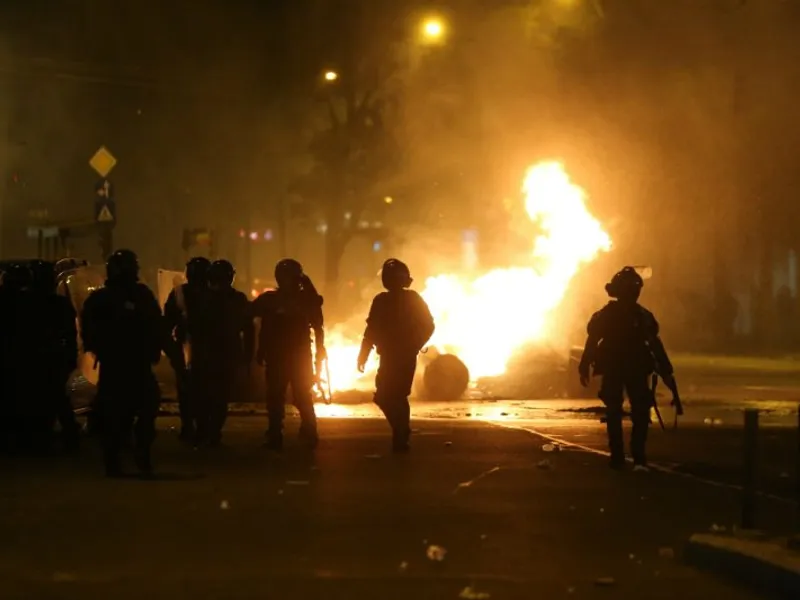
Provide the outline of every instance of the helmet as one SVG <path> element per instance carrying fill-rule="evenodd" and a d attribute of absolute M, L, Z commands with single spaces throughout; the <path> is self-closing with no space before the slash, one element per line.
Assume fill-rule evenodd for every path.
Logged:
<path fill-rule="evenodd" d="M 207 258 L 198 256 L 190 259 L 186 265 L 186 278 L 188 283 L 193 285 L 197 284 L 202 285 L 206 284 L 208 279 L 208 273 L 211 263 Z"/>
<path fill-rule="evenodd" d="M 133 283 L 138 281 L 139 267 L 138 257 L 132 250 L 123 249 L 115 252 L 109 257 L 106 263 L 107 281 L 115 283 Z"/>
<path fill-rule="evenodd" d="M 637 300 L 640 294 L 644 283 L 643 279 L 639 274 L 634 267 L 626 266 L 613 276 L 612 280 L 605 286 L 606 291 L 609 296 L 616 299 Z"/>
<path fill-rule="evenodd" d="M 301 284 L 301 280 L 303 276 L 303 266 L 296 260 L 287 258 L 282 260 L 277 263 L 274 271 L 276 281 L 279 288 L 286 288 L 297 287 Z"/>
<path fill-rule="evenodd" d="M 409 268 L 405 263 L 397 259 L 392 258 L 385 261 L 381 270 L 381 280 L 384 287 L 388 290 L 395 290 L 408 288 L 413 281 Z"/>
<path fill-rule="evenodd" d="M 16 263 L 8 266 L 4 271 L 2 281 L 5 288 L 16 290 L 22 290 L 30 288 L 33 284 L 34 279 L 31 269 L 25 264 Z"/>
<path fill-rule="evenodd" d="M 210 264 L 207 274 L 208 280 L 210 284 L 219 287 L 228 287 L 232 286 L 236 272 L 232 264 L 226 260 L 217 260 Z"/>
<path fill-rule="evenodd" d="M 56 286 L 56 276 L 55 265 L 51 262 L 40 260 L 36 260 L 31 263 L 30 268 L 33 278 L 34 286 L 39 290 L 46 293 L 51 293 L 55 292 Z"/>

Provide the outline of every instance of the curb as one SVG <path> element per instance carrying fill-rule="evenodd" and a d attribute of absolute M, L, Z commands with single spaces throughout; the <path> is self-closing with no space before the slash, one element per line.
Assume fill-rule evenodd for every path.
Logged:
<path fill-rule="evenodd" d="M 743 537 L 713 534 L 693 534 L 689 540 L 685 550 L 685 559 L 691 565 L 751 586 L 762 592 L 775 596 L 795 599 L 800 598 L 800 553 L 789 549 L 785 541 L 772 540 L 759 537 Z"/>

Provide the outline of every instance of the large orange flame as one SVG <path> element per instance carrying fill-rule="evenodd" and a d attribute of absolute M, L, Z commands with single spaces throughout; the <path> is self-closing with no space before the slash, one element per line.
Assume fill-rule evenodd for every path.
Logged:
<path fill-rule="evenodd" d="M 527 215 L 541 233 L 534 239 L 529 267 L 516 267 L 491 270 L 477 277 L 468 277 L 457 274 L 444 274 L 428 278 L 421 294 L 428 303 L 434 316 L 437 329 L 430 343 L 440 351 L 455 353 L 464 361 L 474 379 L 503 374 L 510 358 L 524 344 L 547 341 L 548 320 L 561 303 L 573 278 L 582 266 L 594 260 L 599 253 L 611 249 L 611 240 L 599 222 L 587 209 L 585 191 L 571 181 L 562 164 L 555 162 L 543 162 L 528 168 L 522 187 Z M 369 380 L 355 371 L 358 348 L 357 339 L 345 335 L 343 331 L 335 329 L 328 334 L 328 349 L 333 390 L 343 390 L 363 387 Z"/>

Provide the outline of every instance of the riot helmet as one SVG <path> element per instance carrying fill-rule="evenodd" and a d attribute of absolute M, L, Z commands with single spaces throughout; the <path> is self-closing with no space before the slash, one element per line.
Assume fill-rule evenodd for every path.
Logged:
<path fill-rule="evenodd" d="M 187 282 L 191 285 L 198 285 L 200 286 L 207 285 L 208 281 L 208 273 L 211 266 L 211 261 L 207 258 L 198 256 L 192 258 L 187 262 L 185 272 Z"/>
<path fill-rule="evenodd" d="M 208 269 L 208 284 L 215 288 L 227 288 L 232 286 L 234 281 L 236 272 L 232 264 L 228 260 L 220 259 L 211 263 Z"/>
<path fill-rule="evenodd" d="M 29 289 L 33 286 L 34 280 L 33 274 L 31 270 L 27 265 L 19 263 L 9 265 L 4 271 L 2 279 L 3 287 L 10 290 L 19 291 L 23 291 Z"/>
<path fill-rule="evenodd" d="M 410 287 L 413 281 L 409 268 L 405 263 L 397 259 L 391 258 L 384 262 L 381 271 L 381 280 L 384 287 L 390 291 L 404 289 Z"/>
<path fill-rule="evenodd" d="M 639 274 L 634 267 L 626 266 L 612 277 L 611 281 L 605 286 L 607 294 L 612 298 L 620 300 L 634 301 L 638 300 L 640 294 L 644 283 L 643 279 Z"/>
<path fill-rule="evenodd" d="M 302 265 L 296 260 L 288 258 L 280 261 L 276 264 L 274 273 L 278 288 L 290 289 L 291 288 L 299 288 L 303 280 L 304 273 Z"/>
<path fill-rule="evenodd" d="M 55 292 L 56 288 L 56 276 L 55 265 L 50 262 L 42 260 L 34 260 L 29 267 L 32 274 L 34 287 L 39 291 L 50 294 Z"/>
<path fill-rule="evenodd" d="M 112 284 L 117 283 L 127 284 L 138 282 L 139 278 L 139 267 L 138 256 L 131 250 L 123 249 L 115 252 L 109 257 L 106 263 L 107 281 Z"/>

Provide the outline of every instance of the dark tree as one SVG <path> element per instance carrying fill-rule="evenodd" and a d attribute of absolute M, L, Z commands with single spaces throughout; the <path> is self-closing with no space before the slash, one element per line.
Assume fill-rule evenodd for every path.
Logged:
<path fill-rule="evenodd" d="M 306 75 L 305 87 L 313 101 L 305 118 L 311 123 L 308 148 L 312 160 L 310 168 L 293 184 L 293 189 L 326 224 L 325 282 L 327 295 L 334 301 L 339 281 L 341 258 L 349 242 L 358 232 L 358 226 L 371 204 L 378 205 L 389 192 L 386 186 L 397 178 L 403 163 L 396 134 L 399 118 L 404 70 L 407 66 L 405 53 L 410 24 L 406 7 L 380 0 L 354 0 L 344 3 L 331 0 L 307 0 L 305 10 L 295 13 L 290 31 L 297 33 L 304 31 L 306 39 L 312 40 L 293 62 L 301 64 Z"/>

